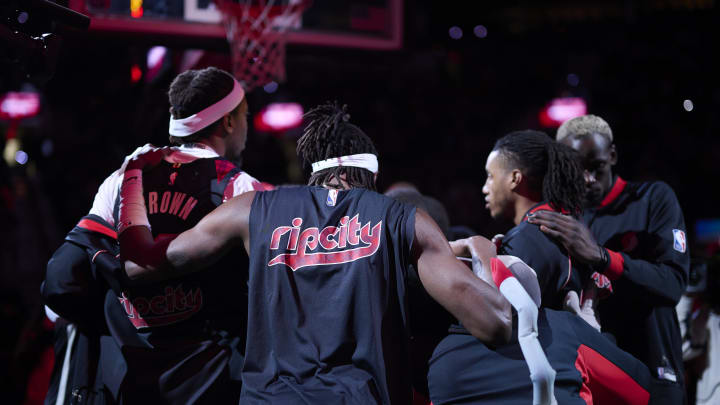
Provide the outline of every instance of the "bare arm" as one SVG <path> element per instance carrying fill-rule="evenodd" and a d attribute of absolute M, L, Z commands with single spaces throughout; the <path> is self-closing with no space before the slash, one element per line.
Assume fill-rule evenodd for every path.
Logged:
<path fill-rule="evenodd" d="M 466 266 L 456 259 L 446 239 L 434 221 L 424 211 L 418 210 L 416 214 L 414 253 L 421 282 L 430 295 L 462 322 L 472 335 L 485 342 L 493 344 L 504 344 L 511 338 L 511 319 L 510 304 L 497 289 L 476 277 Z"/>
<path fill-rule="evenodd" d="M 136 226 L 126 229 L 119 237 L 122 257 L 132 263 L 126 263 L 126 272 L 131 279 L 141 279 L 152 280 L 165 279 L 200 270 L 211 265 L 224 255 L 229 249 L 244 242 L 246 251 L 249 249 L 249 215 L 255 192 L 249 192 L 234 198 L 217 208 L 205 217 L 194 227 L 184 232 L 172 240 L 154 241 L 149 229 L 144 226 Z"/>

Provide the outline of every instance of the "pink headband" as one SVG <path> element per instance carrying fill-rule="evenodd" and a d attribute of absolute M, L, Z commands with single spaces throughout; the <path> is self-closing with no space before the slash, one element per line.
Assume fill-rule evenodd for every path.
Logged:
<path fill-rule="evenodd" d="M 176 137 L 183 137 L 188 136 L 205 128 L 212 124 L 237 107 L 244 98 L 245 93 L 242 87 L 237 80 L 233 79 L 234 83 L 232 91 L 222 99 L 214 104 L 197 113 L 182 119 L 173 119 L 171 114 L 169 126 L 169 134 Z"/>

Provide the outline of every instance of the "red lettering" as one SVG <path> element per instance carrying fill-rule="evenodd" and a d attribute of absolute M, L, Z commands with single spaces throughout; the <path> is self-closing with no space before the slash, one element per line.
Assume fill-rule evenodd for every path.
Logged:
<path fill-rule="evenodd" d="M 166 308 L 167 312 L 172 312 L 175 310 L 174 299 L 174 292 L 172 287 L 170 286 L 166 286 L 164 290 L 165 294 Z"/>
<path fill-rule="evenodd" d="M 360 237 L 363 243 L 368 244 L 372 246 L 379 245 L 380 241 L 381 222 L 374 226 L 370 234 L 370 222 L 364 225 L 361 230 Z"/>
<path fill-rule="evenodd" d="M 169 212 L 170 214 L 177 215 L 177 213 L 181 206 L 187 194 L 179 192 L 175 192 L 173 196 L 172 203 L 171 201 Z"/>
<path fill-rule="evenodd" d="M 186 308 L 185 295 L 184 291 L 183 291 L 181 286 L 179 286 L 174 290 L 175 302 L 176 310 L 183 310 Z"/>
<path fill-rule="evenodd" d="M 192 312 L 196 312 L 202 307 L 203 303 L 203 297 L 202 292 L 199 288 L 194 292 L 193 297 L 193 301 Z"/>
<path fill-rule="evenodd" d="M 157 203 L 158 197 L 157 192 L 150 192 L 148 198 L 148 204 L 149 214 L 153 214 L 157 213 L 158 209 L 158 207 Z"/>
<path fill-rule="evenodd" d="M 370 233 L 370 223 L 363 226 L 360 230 L 360 240 L 370 245 L 336 252 L 328 252 L 308 253 L 304 250 L 306 246 L 315 249 L 318 243 L 317 228 L 309 228 L 302 232 L 300 239 L 300 245 L 303 249 L 295 253 L 285 254 L 281 254 L 273 258 L 267 265 L 270 266 L 281 264 L 287 265 L 291 270 L 295 271 L 303 267 L 310 266 L 337 264 L 351 262 L 366 257 L 370 257 L 376 253 L 381 243 L 382 225 L 382 220 L 373 227 Z M 339 231 L 342 235 L 342 226 Z M 329 229 L 327 234 L 330 235 Z"/>
<path fill-rule="evenodd" d="M 270 248 L 271 250 L 275 250 L 279 249 L 280 240 L 283 235 L 291 230 L 292 228 L 288 226 L 280 226 L 275 229 L 272 234 L 271 239 Z"/>
<path fill-rule="evenodd" d="M 158 296 L 154 296 L 150 301 L 150 311 L 155 314 L 162 314 L 166 312 L 165 297 L 160 295 Z"/>
<path fill-rule="evenodd" d="M 197 203 L 197 200 L 192 197 L 190 197 L 187 201 L 181 212 L 177 215 L 180 217 L 184 220 L 186 220 L 190 213 Z"/>
<path fill-rule="evenodd" d="M 128 317 L 132 318 L 136 316 L 135 310 L 131 303 L 129 298 L 123 293 L 125 292 L 121 293 L 121 297 L 118 297 L 118 298 L 120 302 L 123 306 L 125 311 L 128 315 Z"/>
<path fill-rule="evenodd" d="M 171 195 L 170 191 L 167 191 L 163 193 L 162 200 L 160 206 L 160 212 L 162 213 L 166 213 L 170 202 Z"/>
<path fill-rule="evenodd" d="M 328 226 L 321 231 L 319 237 L 319 242 L 323 249 L 330 250 L 334 249 L 338 247 L 338 242 L 331 237 L 335 236 L 338 232 L 339 234 L 340 229 L 336 227 L 332 226 Z"/>
<path fill-rule="evenodd" d="M 359 244 L 360 237 L 359 233 L 360 229 L 359 214 L 356 214 L 350 221 L 348 225 L 348 229 L 347 238 L 349 244 L 354 246 Z"/>
<path fill-rule="evenodd" d="M 347 225 L 349 220 L 349 216 L 345 216 L 341 218 L 340 223 L 340 230 L 338 238 L 337 237 L 338 243 L 338 247 L 341 248 L 345 248 L 347 244 Z"/>
<path fill-rule="evenodd" d="M 300 236 L 298 245 L 297 254 L 302 255 L 306 254 L 307 249 L 311 250 L 311 251 L 316 249 L 318 245 L 318 228 L 314 227 L 303 230 Z"/>
<path fill-rule="evenodd" d="M 201 309 L 203 304 L 203 299 L 202 290 L 198 288 L 185 293 L 181 284 L 174 288 L 168 285 L 164 289 L 164 295 L 158 295 L 151 297 L 136 297 L 131 301 L 123 292 L 118 299 L 123 306 L 132 324 L 138 329 L 149 327 L 163 326 L 182 321 L 191 317 Z"/>
<path fill-rule="evenodd" d="M 299 228 L 302 223 L 302 218 L 294 218 L 292 221 L 293 228 L 292 228 L 288 242 L 287 249 L 292 250 L 297 250 L 298 237 L 300 230 Z"/>

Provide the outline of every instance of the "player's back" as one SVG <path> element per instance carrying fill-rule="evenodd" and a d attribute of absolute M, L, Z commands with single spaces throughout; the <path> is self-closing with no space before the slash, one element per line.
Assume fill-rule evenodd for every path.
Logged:
<path fill-rule="evenodd" d="M 139 336 L 147 340 L 150 347 L 127 347 L 123 349 L 130 373 L 135 375 L 128 387 L 125 398 L 131 402 L 138 400 L 154 400 L 172 403 L 211 403 L 219 401 L 237 401 L 240 392 L 242 359 L 246 329 L 247 304 L 247 257 L 241 250 L 225 257 L 206 270 L 174 279 L 127 287 L 118 299 L 129 320 L 135 327 Z M 174 236 L 192 227 L 207 214 L 223 202 L 229 184 L 239 170 L 226 159 L 216 158 L 190 158 L 177 162 L 164 161 L 143 173 L 143 190 L 149 222 L 155 238 Z"/>
<path fill-rule="evenodd" d="M 414 231 L 415 209 L 374 192 L 362 189 L 330 190 L 320 187 L 291 187 L 257 194 L 253 202 L 250 218 L 250 256 L 248 353 L 243 371 L 243 393 L 240 402 L 307 403 L 408 403 L 411 398 L 406 348 L 405 317 L 406 277 Z"/>

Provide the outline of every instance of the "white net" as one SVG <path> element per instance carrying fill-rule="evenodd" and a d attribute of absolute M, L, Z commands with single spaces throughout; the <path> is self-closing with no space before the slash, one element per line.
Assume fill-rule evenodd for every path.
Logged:
<path fill-rule="evenodd" d="M 285 81 L 285 47 L 287 30 L 300 24 L 302 13 L 308 5 L 308 0 L 221 0 L 217 2 L 222 14 L 222 19 L 231 48 L 231 54 L 233 66 L 233 72 L 238 80 L 243 83 L 247 92 L 273 81 Z"/>

